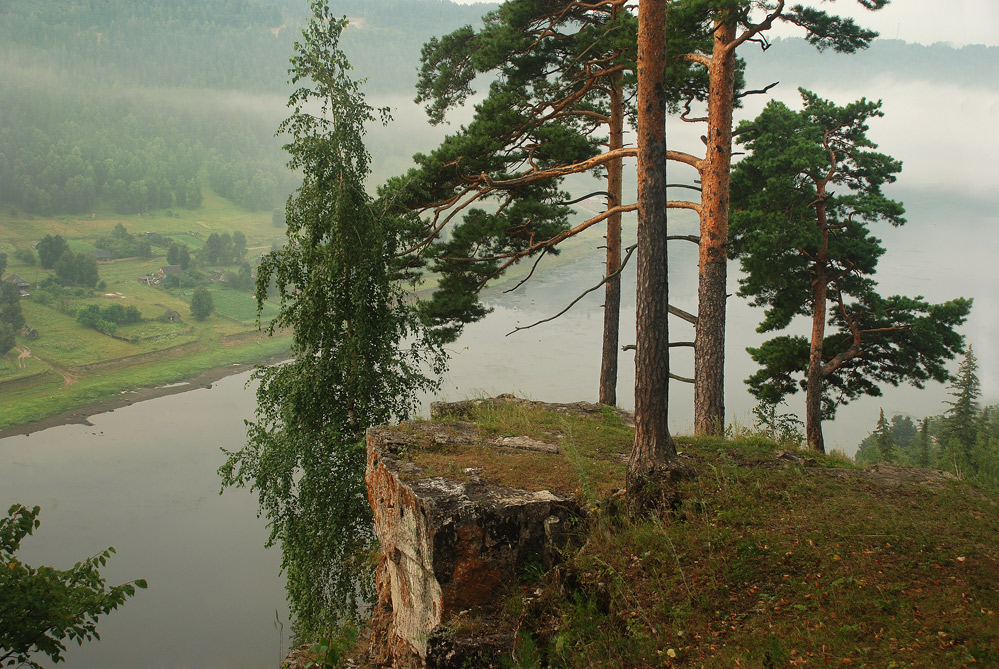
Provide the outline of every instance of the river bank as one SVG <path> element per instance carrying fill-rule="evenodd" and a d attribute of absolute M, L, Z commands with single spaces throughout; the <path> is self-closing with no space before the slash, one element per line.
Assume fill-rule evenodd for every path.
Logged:
<path fill-rule="evenodd" d="M 186 378 L 178 381 L 157 385 L 143 386 L 121 391 L 115 394 L 49 416 L 18 424 L 0 428 L 0 439 L 16 435 L 27 435 L 56 426 L 75 424 L 90 425 L 91 417 L 144 401 L 172 395 L 202 388 L 208 388 L 221 379 L 250 370 L 258 365 L 268 365 L 275 364 L 287 359 L 287 353 L 283 352 L 257 361 L 244 361 L 200 371 Z"/>

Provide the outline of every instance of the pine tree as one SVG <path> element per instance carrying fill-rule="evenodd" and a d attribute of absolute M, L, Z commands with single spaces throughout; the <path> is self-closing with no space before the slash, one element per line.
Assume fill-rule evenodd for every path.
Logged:
<path fill-rule="evenodd" d="M 879 418 L 874 433 L 874 440 L 882 462 L 894 462 L 896 458 L 895 445 L 891 432 L 891 427 L 885 417 L 883 409 L 880 409 Z"/>
<path fill-rule="evenodd" d="M 907 415 L 897 414 L 891 418 L 891 430 L 892 438 L 898 450 L 898 461 L 904 464 L 908 464 L 917 459 L 916 453 L 913 453 L 918 433 L 916 426 L 911 417 Z"/>
<path fill-rule="evenodd" d="M 925 468 L 929 467 L 930 461 L 930 448 L 929 419 L 925 417 L 921 424 L 919 432 L 919 449 L 918 458 L 916 464 L 920 467 Z"/>
<path fill-rule="evenodd" d="M 955 400 L 946 402 L 950 407 L 945 413 L 943 436 L 948 444 L 954 443 L 960 451 L 960 456 L 963 461 L 970 462 L 972 450 L 976 442 L 979 410 L 978 401 L 981 391 L 981 385 L 977 374 L 978 364 L 971 345 L 969 345 L 950 386 L 950 394 Z"/>
<path fill-rule="evenodd" d="M 824 451 L 821 421 L 832 416 L 837 406 L 862 395 L 879 396 L 881 383 L 896 385 L 905 380 L 920 388 L 928 380 L 945 381 L 948 377 L 944 362 L 953 358 L 963 345 L 963 336 L 955 331 L 970 311 L 971 301 L 960 298 L 934 306 L 917 297 L 881 296 L 872 277 L 884 249 L 868 228 L 879 221 L 896 226 L 904 224 L 902 205 L 884 196 L 881 186 L 893 182 L 902 165 L 891 157 L 874 151 L 876 145 L 867 138 L 868 121 L 883 115 L 878 104 L 864 99 L 841 107 L 801 89 L 804 108 L 796 113 L 780 102 L 771 102 L 755 121 L 742 123 L 738 140 L 753 152 L 736 166 L 732 181 L 733 209 L 729 254 L 740 259 L 744 275 L 738 292 L 766 310 L 758 332 L 785 330 L 798 315 L 811 318 L 811 337 L 780 335 L 749 351 L 761 368 L 746 381 L 756 398 L 776 404 L 801 387 L 805 390 L 806 438 L 813 450 Z"/>
<path fill-rule="evenodd" d="M 976 480 L 987 486 L 999 489 L 999 406 L 988 406 L 979 414 L 977 438 L 971 457 Z"/>
<path fill-rule="evenodd" d="M 441 275 L 438 289 L 423 309 L 449 338 L 456 337 L 464 324 L 482 318 L 488 311 L 478 302 L 478 292 L 518 260 L 535 256 L 535 267 L 565 239 L 592 226 L 607 223 L 605 295 L 599 402 L 617 403 L 622 213 L 637 209 L 623 199 L 623 158 L 636 154 L 623 143 L 624 124 L 635 93 L 635 49 L 636 17 L 618 0 L 588 4 L 565 1 L 510 0 L 485 16 L 479 31 L 467 26 L 424 45 L 417 100 L 424 103 L 432 124 L 441 123 L 448 109 L 466 102 L 474 77 L 487 73 L 492 79 L 487 97 L 476 105 L 474 119 L 428 155 L 415 155 L 417 168 L 387 185 L 400 190 L 396 203 L 432 217 L 426 246 L 432 269 Z M 570 228 L 570 205 L 586 197 L 570 200 L 561 187 L 567 174 L 606 176 L 606 189 L 590 195 L 606 197 L 606 208 L 589 219 Z M 452 230 L 443 241 L 438 238 L 445 224 Z"/>
<path fill-rule="evenodd" d="M 692 25 L 710 30 L 710 38 L 683 55 L 686 60 L 702 67 L 709 81 L 707 113 L 699 118 L 693 117 L 689 100 L 681 117 L 682 121 L 706 123 L 704 159 L 682 161 L 696 168 L 701 182 L 701 202 L 687 204 L 699 214 L 698 302 L 694 354 L 694 429 L 696 434 L 717 434 L 722 429 L 725 417 L 724 398 L 725 319 L 727 291 L 727 260 L 730 219 L 730 179 L 733 133 L 733 110 L 747 91 L 741 91 L 737 50 L 744 45 L 770 47 L 767 33 L 777 24 L 785 24 L 804 31 L 806 40 L 820 51 L 828 48 L 841 53 L 852 53 L 867 46 L 878 34 L 860 27 L 851 20 L 828 14 L 823 9 L 777 0 L 675 0 L 669 7 L 670 43 L 691 33 Z M 888 4 L 888 0 L 858 0 L 868 10 L 878 10 Z M 772 85 L 756 92 L 765 93 Z"/>

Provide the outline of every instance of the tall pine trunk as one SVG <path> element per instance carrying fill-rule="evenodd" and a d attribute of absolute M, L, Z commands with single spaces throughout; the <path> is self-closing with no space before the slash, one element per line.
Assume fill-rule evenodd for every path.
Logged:
<path fill-rule="evenodd" d="M 638 48 L 638 224 L 636 320 L 637 332 L 635 403 L 635 442 L 628 462 L 627 487 L 629 495 L 640 497 L 654 469 L 675 460 L 677 450 L 668 430 L 667 419 L 669 368 L 668 343 L 666 205 L 665 64 L 664 60 L 666 0 L 641 0 L 639 7 Z"/>
<path fill-rule="evenodd" d="M 605 286 L 605 293 L 599 403 L 614 406 L 617 402 L 616 391 L 618 371 L 621 287 L 621 276 L 609 278 Z M 623 101 L 619 75 L 615 75 L 610 87 L 610 127 L 609 150 L 613 151 L 623 147 Z M 622 215 L 618 212 L 609 217 L 606 230 L 606 277 L 620 271 L 622 251 L 621 245 Z M 608 208 L 620 206 L 622 199 L 622 159 L 618 158 L 607 163 Z"/>
<path fill-rule="evenodd" d="M 823 361 L 822 357 L 828 287 L 825 281 L 824 268 L 820 268 L 815 287 L 809 360 L 806 385 L 806 441 L 814 451 L 825 453 L 821 422 L 821 405 L 823 382 Z"/>
<path fill-rule="evenodd" d="M 820 246 L 816 259 L 813 279 L 814 295 L 808 371 L 807 370 L 805 403 L 806 407 L 806 440 L 811 449 L 821 453 L 825 452 L 821 422 L 822 418 L 821 407 L 823 384 L 823 349 L 827 307 L 829 277 L 827 271 L 829 256 L 829 237 L 826 218 L 825 202 L 821 198 L 816 207 L 816 220 L 821 236 Z M 824 186 L 820 190 L 820 195 L 824 194 Z"/>
<path fill-rule="evenodd" d="M 694 361 L 694 434 L 719 434 L 723 430 L 725 417 L 724 394 L 724 376 L 728 227 L 735 69 L 735 52 L 726 48 L 735 39 L 736 27 L 730 11 L 726 11 L 715 23 L 713 50 L 709 72 L 708 126 L 704 166 L 701 172 L 702 184 L 702 204 L 700 226 L 698 291 L 698 307 Z"/>

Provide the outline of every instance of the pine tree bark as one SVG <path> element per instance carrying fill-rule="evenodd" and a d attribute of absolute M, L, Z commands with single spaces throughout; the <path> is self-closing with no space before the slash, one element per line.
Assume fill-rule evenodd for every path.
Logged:
<path fill-rule="evenodd" d="M 639 7 L 638 46 L 638 163 L 637 284 L 636 309 L 637 333 L 635 404 L 635 440 L 628 463 L 627 486 L 629 496 L 641 497 L 652 472 L 676 459 L 676 449 L 667 426 L 669 366 L 667 296 L 668 298 L 666 225 L 665 42 L 666 0 L 641 0 Z"/>
<path fill-rule="evenodd" d="M 715 23 L 713 50 L 709 72 L 708 126 L 705 158 L 701 172 L 702 184 L 702 204 L 700 225 L 698 307 L 694 359 L 694 434 L 721 434 L 725 421 L 724 385 L 727 256 L 734 86 L 736 65 L 735 50 L 729 47 L 736 34 L 736 26 L 730 10 L 726 10 Z"/>
<path fill-rule="evenodd" d="M 823 381 L 823 364 L 822 356 L 828 287 L 825 281 L 824 272 L 820 270 L 818 274 L 815 288 L 810 349 L 806 386 L 806 440 L 810 448 L 821 453 L 825 453 L 821 421 L 821 404 Z"/>
<path fill-rule="evenodd" d="M 821 419 L 821 405 L 824 373 L 823 366 L 823 348 L 827 306 L 829 277 L 827 271 L 827 264 L 829 260 L 829 237 L 826 222 L 825 203 L 820 199 L 816 206 L 817 224 L 822 235 L 813 273 L 814 298 L 808 368 L 806 379 L 806 395 L 805 399 L 806 419 L 806 441 L 810 448 L 821 453 L 825 453 Z M 820 187 L 820 196 L 823 192 L 825 187 Z"/>
<path fill-rule="evenodd" d="M 621 284 L 621 276 L 612 276 L 605 285 L 605 292 L 599 403 L 612 406 L 617 404 L 616 391 L 618 374 Z M 620 85 L 621 75 L 615 75 L 610 87 L 610 126 L 609 151 L 623 148 L 623 126 L 624 116 L 622 91 Z M 606 276 L 611 276 L 620 270 L 622 253 L 621 240 L 622 225 L 620 213 L 615 213 L 607 220 L 606 237 Z M 608 208 L 620 206 L 622 200 L 622 158 L 617 158 L 607 163 Z"/>

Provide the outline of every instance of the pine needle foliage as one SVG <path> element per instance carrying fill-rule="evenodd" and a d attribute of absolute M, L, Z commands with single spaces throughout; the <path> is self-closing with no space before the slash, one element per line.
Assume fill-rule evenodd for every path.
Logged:
<path fill-rule="evenodd" d="M 777 403 L 800 388 L 806 390 L 806 437 L 813 449 L 823 450 L 820 421 L 832 417 L 838 405 L 865 395 L 880 396 L 882 384 L 898 385 L 905 380 L 919 388 L 929 381 L 945 382 L 950 378 L 945 363 L 962 350 L 964 341 L 955 328 L 965 322 L 972 302 L 961 297 L 941 304 L 930 304 L 921 297 L 881 296 L 873 277 L 884 248 L 869 228 L 875 224 L 903 225 L 903 205 L 885 196 L 881 187 L 894 181 L 902 163 L 874 150 L 878 147 L 866 136 L 870 120 L 883 116 L 879 103 L 862 99 L 841 107 L 801 88 L 804 109 L 795 112 L 780 102 L 771 102 L 755 121 L 740 124 L 739 139 L 752 153 L 738 164 L 732 175 L 732 221 L 729 255 L 740 260 L 744 275 L 738 293 L 766 310 L 758 332 L 783 331 L 799 316 L 812 318 L 811 338 L 781 334 L 748 351 L 761 368 L 747 380 L 751 392 L 762 401 Z"/>
<path fill-rule="evenodd" d="M 978 427 L 979 406 L 978 402 L 981 392 L 981 385 L 977 372 L 978 367 L 977 359 L 970 344 L 950 386 L 950 393 L 954 400 L 945 402 L 950 408 L 945 412 L 944 437 L 946 441 L 956 441 L 960 446 L 964 458 L 970 459 L 971 450 L 975 443 Z"/>

